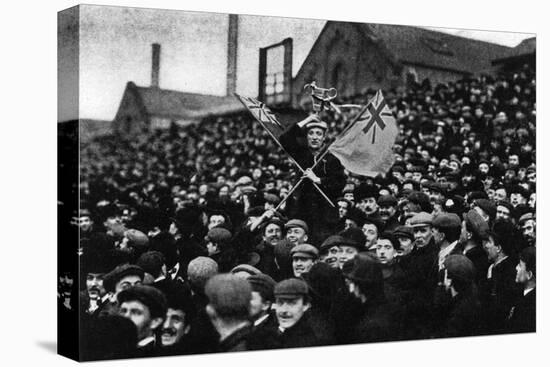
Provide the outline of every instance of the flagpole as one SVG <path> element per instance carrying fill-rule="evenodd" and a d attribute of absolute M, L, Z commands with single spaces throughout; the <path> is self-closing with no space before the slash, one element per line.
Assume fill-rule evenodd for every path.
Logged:
<path fill-rule="evenodd" d="M 305 176 L 304 176 L 300 178 L 300 179 L 292 188 L 288 193 L 281 201 L 278 205 L 274 210 L 277 211 L 287 200 L 298 187 L 302 182 L 304 180 Z"/>

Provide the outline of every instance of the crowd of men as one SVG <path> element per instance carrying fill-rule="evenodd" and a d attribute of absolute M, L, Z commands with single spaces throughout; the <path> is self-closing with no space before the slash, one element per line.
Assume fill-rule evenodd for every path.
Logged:
<path fill-rule="evenodd" d="M 365 178 L 348 173 L 330 154 L 315 170 L 306 170 L 304 184 L 284 202 L 293 184 L 302 176 L 283 151 L 276 146 L 259 124 L 246 114 L 207 120 L 200 124 L 178 127 L 128 140 L 107 136 L 81 146 L 80 210 L 72 224 L 79 227 L 80 289 L 76 289 L 75 275 L 60 271 L 59 307 L 79 312 L 84 360 L 285 348 L 535 331 L 536 257 L 535 72 L 526 66 L 517 71 L 494 77 L 482 76 L 433 86 L 427 81 L 407 88 L 383 92 L 401 130 L 394 146 L 396 161 L 388 174 Z M 287 151 L 309 168 L 319 150 L 351 121 L 352 112 L 328 113 L 293 124 L 288 131 L 304 139 L 280 138 Z M 363 104 L 374 94 L 368 91 L 352 100 Z M 332 208 L 314 186 L 325 191 L 337 208 Z"/>

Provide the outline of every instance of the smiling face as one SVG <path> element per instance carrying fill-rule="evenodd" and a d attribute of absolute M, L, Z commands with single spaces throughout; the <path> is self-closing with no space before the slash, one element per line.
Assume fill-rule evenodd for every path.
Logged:
<path fill-rule="evenodd" d="M 271 223 L 266 226 L 264 230 L 264 234 L 263 238 L 265 242 L 273 246 L 275 246 L 277 243 L 282 237 L 282 231 L 280 226 L 274 223 Z"/>
<path fill-rule="evenodd" d="M 325 130 L 322 129 L 317 127 L 312 127 L 307 130 L 307 143 L 309 148 L 315 151 L 319 150 L 323 145 L 324 144 L 325 136 Z"/>
<path fill-rule="evenodd" d="M 304 229 L 300 227 L 290 227 L 292 228 L 288 228 L 286 235 L 286 239 L 293 244 L 301 244 L 306 242 L 308 238 L 308 237 Z"/>
<path fill-rule="evenodd" d="M 381 218 L 385 221 L 389 220 L 390 218 L 394 216 L 396 212 L 396 208 L 393 206 L 388 205 L 384 205 L 379 207 L 379 211 Z"/>
<path fill-rule="evenodd" d="M 292 258 L 292 262 L 293 272 L 295 277 L 299 277 L 304 273 L 308 272 L 311 268 L 313 265 L 315 261 L 311 257 L 299 256 L 295 256 Z"/>
<path fill-rule="evenodd" d="M 166 317 L 162 326 L 161 333 L 161 343 L 164 347 L 173 345 L 180 341 L 182 337 L 186 334 L 189 328 L 185 320 L 185 314 L 182 310 L 178 309 L 168 308 L 167 312 Z"/>
<path fill-rule="evenodd" d="M 321 254 L 319 260 L 326 263 L 332 267 L 337 269 L 340 265 L 339 260 L 340 248 L 337 246 L 332 246 L 325 252 Z"/>

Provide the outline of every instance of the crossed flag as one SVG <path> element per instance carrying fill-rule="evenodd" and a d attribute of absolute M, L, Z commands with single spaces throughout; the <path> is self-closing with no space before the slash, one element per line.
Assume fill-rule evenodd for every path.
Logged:
<path fill-rule="evenodd" d="M 381 91 L 378 91 L 368 104 L 362 108 L 351 123 L 336 138 L 332 144 L 316 157 L 316 163 L 309 169 L 313 170 L 318 162 L 330 151 L 347 170 L 356 174 L 367 176 L 374 176 L 378 174 L 387 172 L 394 162 L 394 157 L 392 148 L 398 132 L 394 117 L 382 95 Z M 274 140 L 279 147 L 285 151 L 278 139 L 285 129 L 265 104 L 253 98 L 235 95 Z M 314 182 L 314 186 L 325 199 L 333 206 L 332 202 L 319 186 Z M 306 172 L 294 159 L 291 155 L 287 153 L 293 163 L 302 173 Z M 288 198 L 296 188 L 300 185 L 304 178 L 303 176 L 287 195 Z M 371 139 L 367 138 L 372 130 Z M 377 129 L 380 130 L 377 138 Z"/>

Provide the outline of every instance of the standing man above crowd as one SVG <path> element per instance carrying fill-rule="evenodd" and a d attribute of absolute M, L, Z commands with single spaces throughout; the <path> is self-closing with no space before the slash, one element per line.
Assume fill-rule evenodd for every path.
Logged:
<path fill-rule="evenodd" d="M 289 209 L 291 216 L 306 221 L 313 237 L 312 241 L 319 244 L 334 231 L 338 221 L 338 210 L 335 203 L 345 184 L 346 180 L 343 165 L 329 152 L 317 163 L 317 158 L 321 153 L 324 147 L 328 128 L 328 124 L 320 119 L 317 115 L 310 115 L 309 117 L 293 125 L 280 136 L 280 142 L 285 149 L 305 171 L 303 175 L 306 179 L 296 191 L 292 205 Z M 312 185 L 317 184 L 335 206 L 330 205 Z M 313 170 L 309 168 L 318 163 Z"/>

